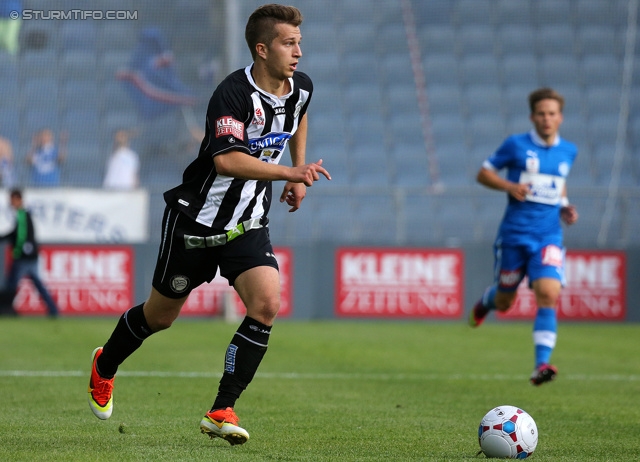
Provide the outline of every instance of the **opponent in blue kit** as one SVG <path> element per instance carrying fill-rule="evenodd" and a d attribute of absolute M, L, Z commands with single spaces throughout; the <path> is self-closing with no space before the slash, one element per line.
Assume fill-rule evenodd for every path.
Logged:
<path fill-rule="evenodd" d="M 491 310 L 507 311 L 516 300 L 518 284 L 527 276 L 538 307 L 533 329 L 533 337 L 535 348 L 535 367 L 530 379 L 532 384 L 539 385 L 555 378 L 558 370 L 549 362 L 556 343 L 557 331 L 556 305 L 564 280 L 564 257 L 562 221 L 570 225 L 577 221 L 578 215 L 574 206 L 569 204 L 566 189 L 566 179 L 577 154 L 577 146 L 559 137 L 559 128 L 563 120 L 564 98 L 551 88 L 541 88 L 529 94 L 530 119 L 534 127 L 529 133 L 514 135 L 506 139 L 496 152 L 484 162 L 477 176 L 477 181 L 488 188 L 508 192 L 508 204 L 494 246 L 495 257 L 494 284 L 487 288 L 482 297 L 471 310 L 469 321 L 472 327 L 479 326 Z M 502 178 L 497 172 L 507 168 L 506 178 Z"/>
<path fill-rule="evenodd" d="M 271 4 L 257 8 L 249 18 L 244 33 L 253 58 L 253 64 L 230 74 L 214 91 L 208 106 L 204 136 L 198 156 L 184 171 L 182 184 L 164 193 L 166 205 L 162 226 L 161 241 L 149 298 L 123 314 L 107 342 L 94 350 L 88 392 L 89 407 L 99 419 L 110 418 L 113 408 L 113 385 L 117 368 L 152 334 L 170 327 L 193 289 L 215 277 L 217 270 L 234 287 L 246 307 L 247 315 L 233 336 L 223 359 L 224 369 L 213 405 L 200 422 L 200 430 L 209 436 L 223 438 L 231 444 L 244 444 L 249 438 L 248 432 L 240 426 L 234 407 L 237 399 L 252 380 L 266 352 L 272 326 L 280 306 L 280 284 L 278 266 L 270 240 L 267 216 L 271 205 L 272 180 L 286 181 L 280 199 L 296 212 L 306 194 L 306 189 L 323 175 L 330 180 L 330 175 L 322 166 L 322 160 L 305 164 L 307 113 L 313 90 L 311 79 L 296 69 L 302 54 L 300 46 L 302 14 L 296 7 Z M 293 166 L 278 165 L 288 144 Z M 207 351 L 211 348 L 207 338 L 202 338 L 202 348 Z"/>

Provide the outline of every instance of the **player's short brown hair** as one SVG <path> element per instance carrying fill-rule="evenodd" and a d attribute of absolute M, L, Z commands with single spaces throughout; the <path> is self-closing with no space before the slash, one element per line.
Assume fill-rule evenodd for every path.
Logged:
<path fill-rule="evenodd" d="M 299 9 L 295 7 L 276 4 L 266 4 L 256 9 L 249 18 L 245 30 L 245 39 L 250 50 L 253 59 L 255 60 L 257 55 L 256 46 L 259 42 L 269 46 L 273 40 L 277 37 L 276 24 L 283 23 L 289 24 L 297 27 L 303 22 L 303 17 Z"/>
<path fill-rule="evenodd" d="M 541 88 L 531 92 L 528 98 L 530 111 L 532 115 L 538 102 L 545 99 L 552 99 L 558 101 L 560 108 L 560 112 L 564 111 L 563 110 L 564 104 L 564 100 L 563 96 L 556 91 L 551 88 L 546 88 Z"/>

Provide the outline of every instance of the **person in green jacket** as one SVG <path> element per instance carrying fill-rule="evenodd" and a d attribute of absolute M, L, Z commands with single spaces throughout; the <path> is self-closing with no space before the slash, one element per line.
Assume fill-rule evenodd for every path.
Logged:
<path fill-rule="evenodd" d="M 16 213 L 14 230 L 4 236 L 0 236 L 0 240 L 9 240 L 11 247 L 11 255 L 12 259 L 6 280 L 4 289 L 0 294 L 0 311 L 16 314 L 12 306 L 17 290 L 19 281 L 24 277 L 29 277 L 45 303 L 49 316 L 54 317 L 58 316 L 59 312 L 57 305 L 38 274 L 38 244 L 36 240 L 33 222 L 30 214 L 24 207 L 21 189 L 11 189 L 10 194 L 10 204 Z"/>

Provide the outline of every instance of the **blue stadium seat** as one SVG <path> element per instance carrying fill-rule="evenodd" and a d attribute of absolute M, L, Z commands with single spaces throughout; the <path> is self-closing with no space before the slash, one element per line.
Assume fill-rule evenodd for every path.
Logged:
<path fill-rule="evenodd" d="M 333 112 L 313 112 L 309 115 L 308 138 L 309 145 L 320 144 L 328 138 L 335 140 L 341 140 L 343 143 L 347 138 L 346 121 L 342 116 L 340 111 L 336 111 L 334 106 Z"/>
<path fill-rule="evenodd" d="M 573 54 L 550 54 L 540 57 L 540 82 L 542 85 L 554 87 L 560 84 L 575 85 L 577 76 L 580 76 L 580 67 L 578 62 Z"/>
<path fill-rule="evenodd" d="M 21 94 L 19 88 L 18 79 L 14 76 L 10 76 L 0 76 L 0 108 L 4 107 L 16 110 L 19 106 Z"/>
<path fill-rule="evenodd" d="M 351 52 L 372 52 L 372 45 L 378 41 L 376 27 L 372 22 L 353 23 L 344 24 L 338 28 L 338 34 L 330 35 L 325 35 L 322 39 L 323 42 L 330 42 L 329 37 L 337 37 L 339 43 Z M 329 33 L 330 31 L 325 32 Z"/>
<path fill-rule="evenodd" d="M 448 23 L 434 24 L 422 27 L 418 31 L 418 37 L 422 52 L 425 57 L 434 54 L 454 55 L 456 46 L 456 32 L 454 27 Z"/>
<path fill-rule="evenodd" d="M 61 106 L 72 109 L 91 109 L 97 112 L 99 107 L 100 95 L 99 87 L 95 81 L 91 80 L 67 80 L 62 85 Z"/>
<path fill-rule="evenodd" d="M 342 100 L 342 87 L 334 84 L 327 83 L 323 80 L 319 80 L 319 83 L 316 84 L 314 79 L 314 88 L 313 97 L 309 109 L 311 116 L 315 118 L 315 115 L 322 113 L 331 113 L 335 118 L 336 112 L 339 112 Z"/>
<path fill-rule="evenodd" d="M 404 112 L 396 111 L 391 115 L 390 122 L 390 129 L 394 142 L 403 142 L 415 144 L 424 144 L 424 139 L 422 131 L 422 125 L 421 118 L 417 115 L 408 114 Z"/>
<path fill-rule="evenodd" d="M 57 111 L 59 106 L 59 90 L 57 82 L 55 80 L 43 77 L 29 78 L 24 84 L 22 95 L 23 105 L 22 107 L 29 111 L 40 110 L 44 112 L 51 111 Z"/>
<path fill-rule="evenodd" d="M 498 25 L 509 24 L 519 26 L 527 26 L 531 24 L 532 12 L 532 1 L 519 2 L 515 2 L 512 0 L 497 0 L 494 6 L 494 18 L 493 23 Z"/>
<path fill-rule="evenodd" d="M 331 188 L 335 186 L 348 186 L 350 183 L 350 171 L 348 159 L 348 154 L 345 145 L 338 140 L 326 139 L 311 146 L 307 149 L 307 162 L 323 159 L 323 166 L 330 172 L 332 179 L 330 182 L 326 181 L 320 181 L 314 185 L 314 189 L 326 187 Z"/>
<path fill-rule="evenodd" d="M 405 199 L 402 209 L 403 215 L 401 230 L 404 234 L 403 238 L 406 243 L 412 245 L 423 245 L 427 243 L 435 242 L 440 236 L 437 224 L 437 198 L 432 195 L 422 194 L 408 194 Z"/>
<path fill-rule="evenodd" d="M 476 231 L 479 227 L 476 217 L 477 214 L 475 205 L 466 194 L 462 196 L 447 195 L 446 200 L 443 200 L 438 208 L 436 218 L 446 246 L 458 246 L 465 242 L 472 242 L 477 239 Z"/>
<path fill-rule="evenodd" d="M 462 84 L 496 84 L 501 82 L 501 76 L 496 55 L 485 52 L 484 54 L 476 54 L 465 56 L 461 59 L 460 66 L 460 80 Z"/>
<path fill-rule="evenodd" d="M 497 31 L 498 43 L 500 50 L 503 55 L 510 54 L 521 54 L 529 56 L 534 56 L 536 52 L 534 27 L 530 23 L 524 24 L 516 24 L 507 23 L 499 26 Z"/>
<path fill-rule="evenodd" d="M 614 148 L 617 136 L 617 130 L 619 114 L 597 114 L 587 119 L 587 134 L 586 139 L 590 142 L 592 146 L 605 144 L 613 149 Z"/>
<path fill-rule="evenodd" d="M 379 68 L 378 61 L 372 58 L 372 54 L 369 52 L 348 54 L 341 57 L 341 69 L 343 69 L 344 84 L 379 83 L 380 70 Z"/>
<path fill-rule="evenodd" d="M 587 149 L 582 150 L 579 145 L 578 150 L 578 155 L 571 169 L 567 182 L 569 194 L 571 194 L 571 189 L 573 186 L 590 187 L 596 183 L 596 179 L 594 171 L 594 168 L 589 150 Z"/>
<path fill-rule="evenodd" d="M 117 71 L 122 70 L 127 68 L 131 55 L 131 51 L 111 50 L 103 53 L 98 61 L 98 73 L 101 80 L 106 81 L 115 80 Z"/>
<path fill-rule="evenodd" d="M 427 94 L 429 110 L 433 118 L 446 114 L 463 114 L 463 101 L 462 92 L 459 85 L 454 84 L 432 84 L 427 86 Z M 413 98 L 415 102 L 416 94 L 414 89 Z"/>
<path fill-rule="evenodd" d="M 460 71 L 459 68 L 459 61 L 454 55 L 445 53 L 441 53 L 437 54 L 426 54 L 423 59 L 424 72 L 425 74 L 427 84 L 458 84 Z"/>
<path fill-rule="evenodd" d="M 20 120 L 18 112 L 15 108 L 7 107 L 0 107 L 0 135 L 11 140 L 14 144 L 18 142 L 20 138 Z M 14 150 L 18 147 L 14 146 Z"/>
<path fill-rule="evenodd" d="M 394 54 L 398 53 L 403 54 L 409 52 L 407 33 L 403 23 L 393 23 L 387 22 L 380 27 L 376 32 L 376 47 L 382 54 Z"/>
<path fill-rule="evenodd" d="M 503 56 L 502 65 L 503 80 L 506 85 L 515 84 L 526 85 L 531 89 L 536 88 L 539 82 L 538 73 L 538 61 L 533 54 L 520 53 L 516 54 L 508 54 Z"/>
<path fill-rule="evenodd" d="M 538 0 L 533 3 L 533 9 L 534 15 L 532 18 L 534 23 L 539 24 L 548 24 L 553 23 L 566 25 L 572 23 L 572 0 Z"/>
<path fill-rule="evenodd" d="M 403 111 L 412 115 L 419 116 L 419 112 L 417 91 L 414 84 L 400 83 L 398 84 L 390 83 L 386 92 L 388 105 L 386 110 L 389 114 L 397 108 L 403 108 Z M 430 98 L 431 94 L 428 95 Z"/>
<path fill-rule="evenodd" d="M 503 103 L 502 99 L 503 91 L 503 87 L 498 83 L 488 83 L 486 84 L 472 84 L 466 87 L 463 98 L 466 104 L 467 112 L 469 116 L 473 116 L 481 114 L 488 118 L 499 117 L 503 114 Z"/>
<path fill-rule="evenodd" d="M 454 23 L 462 27 L 479 24 L 491 24 L 493 17 L 493 0 L 456 0 L 453 13 L 453 19 Z"/>
<path fill-rule="evenodd" d="M 565 24 L 541 24 L 538 31 L 535 36 L 536 40 L 537 51 L 542 55 L 546 55 L 552 50 L 553 54 L 572 54 L 576 53 L 578 49 L 573 28 Z"/>
<path fill-rule="evenodd" d="M 431 122 L 432 132 L 437 146 L 441 143 L 447 142 L 451 140 L 463 139 L 465 136 L 465 122 L 460 114 L 451 114 L 449 115 L 445 115 L 434 118 Z"/>
<path fill-rule="evenodd" d="M 393 220 L 388 220 L 388 217 L 394 215 L 397 208 L 392 194 L 374 193 L 371 194 L 367 194 L 366 199 L 354 201 L 354 215 L 350 225 L 359 238 L 359 242 L 370 244 L 384 244 L 394 241 L 396 237 L 398 224 Z"/>
<path fill-rule="evenodd" d="M 430 0 L 429 2 L 415 1 L 413 3 L 413 12 L 415 16 L 415 21 L 418 26 L 423 26 L 426 28 L 436 27 L 445 24 L 452 24 L 454 3 L 450 0 Z"/>
<path fill-rule="evenodd" d="M 135 21 L 109 21 L 101 27 L 98 34 L 98 48 L 103 52 L 115 51 L 119 50 L 124 51 L 130 51 L 136 46 L 137 40 L 137 33 Z M 122 10 L 128 10 L 128 8 L 122 8 Z"/>
<path fill-rule="evenodd" d="M 313 238 L 319 241 L 336 241 L 342 243 L 352 243 L 358 241 L 358 236 L 352 232 L 352 223 L 354 219 L 354 210 L 351 197 L 347 195 L 342 195 L 331 200 L 326 199 L 315 203 L 314 213 L 312 217 L 314 223 L 313 230 Z"/>
<path fill-rule="evenodd" d="M 70 141 L 78 141 L 85 144 L 92 143 L 98 145 L 100 140 L 104 135 L 97 111 L 89 109 L 76 108 L 67 111 L 62 121 L 62 128 L 68 131 Z"/>
<path fill-rule="evenodd" d="M 476 172 L 477 168 L 471 168 L 468 161 L 469 155 L 467 146 L 463 139 L 457 140 L 454 139 L 436 144 L 437 166 L 440 180 L 447 185 L 468 185 L 472 180 L 470 176 L 472 170 Z"/>
<path fill-rule="evenodd" d="M 46 49 L 41 51 L 27 51 L 20 58 L 18 62 L 18 78 L 22 80 L 39 77 L 54 78 L 58 77 L 60 68 L 59 60 L 56 51 L 52 49 Z"/>
<path fill-rule="evenodd" d="M 574 15 L 576 23 L 586 25 L 610 25 L 616 27 L 625 27 L 627 22 L 627 2 L 623 1 L 613 0 L 604 2 L 589 0 L 576 0 Z"/>
<path fill-rule="evenodd" d="M 380 187 L 380 188 L 388 186 L 390 182 L 390 169 L 387 160 L 385 148 L 379 144 L 363 143 L 354 146 L 350 151 L 350 160 L 352 184 L 355 186 Z"/>
<path fill-rule="evenodd" d="M 580 65 L 580 75 L 584 85 L 607 84 L 620 85 L 622 80 L 622 62 L 611 55 L 607 54 L 591 54 L 585 56 Z"/>
<path fill-rule="evenodd" d="M 334 80 L 340 71 L 340 63 L 338 54 L 334 51 L 329 51 L 327 52 L 315 52 L 305 56 L 301 62 L 300 70 L 308 74 L 314 82 L 314 87 L 319 84 L 328 84 L 336 87 Z"/>
<path fill-rule="evenodd" d="M 380 113 L 382 109 L 382 94 L 381 87 L 375 83 L 363 83 L 361 84 L 350 84 L 345 86 L 343 96 L 347 113 L 356 114 L 362 111 L 369 113 Z"/>
<path fill-rule="evenodd" d="M 494 29 L 490 24 L 484 23 L 480 23 L 477 25 L 468 25 L 458 31 L 456 35 L 456 49 L 458 53 L 462 55 L 477 54 L 493 54 L 496 50 L 496 42 Z"/>
<path fill-rule="evenodd" d="M 619 86 L 613 85 L 594 85 L 586 88 L 585 100 L 587 112 L 587 115 L 595 115 L 600 113 L 613 114 L 618 114 L 620 111 L 621 89 Z"/>
<path fill-rule="evenodd" d="M 384 74 L 387 84 L 395 83 L 398 84 L 414 84 L 415 80 L 412 62 L 409 54 L 400 52 L 396 54 L 388 54 L 383 57 L 381 61 L 381 67 Z"/>
<path fill-rule="evenodd" d="M 470 117 L 468 124 L 468 142 L 470 145 L 479 144 L 487 144 L 499 142 L 507 136 L 505 120 L 498 114 L 492 114 L 489 116 L 486 114 L 477 114 Z"/>
<path fill-rule="evenodd" d="M 415 144 L 397 143 L 392 146 L 392 162 L 394 166 L 394 185 L 401 187 L 427 187 L 431 182 L 430 177 L 428 157 L 424 144 Z"/>
<path fill-rule="evenodd" d="M 612 54 L 620 58 L 624 53 L 625 42 L 624 41 L 624 34 L 620 33 L 615 26 L 597 25 L 586 25 L 582 24 L 578 27 L 577 34 L 577 39 L 580 50 L 582 54 Z"/>
<path fill-rule="evenodd" d="M 337 53 L 338 50 L 335 49 L 335 43 L 332 39 L 338 37 L 338 30 L 333 22 L 319 21 L 315 21 L 305 25 L 302 30 L 303 34 L 303 40 L 302 44 L 303 54 L 308 52 L 308 55 L 303 57 L 302 64 L 317 53 Z"/>
<path fill-rule="evenodd" d="M 99 101 L 100 107 L 103 112 L 122 111 L 134 112 L 136 108 L 132 98 L 127 92 L 120 81 L 116 80 L 110 80 L 105 82 L 102 90 L 99 95 Z"/>
<path fill-rule="evenodd" d="M 586 140 L 588 129 L 586 119 L 581 114 L 574 114 L 569 117 L 565 116 L 562 124 L 560 128 L 560 136 L 578 145 L 579 151 L 581 150 L 582 146 L 581 146 Z"/>
<path fill-rule="evenodd" d="M 370 143 L 374 143 L 382 149 L 385 145 L 385 137 L 387 132 L 387 128 L 381 114 L 377 113 L 369 113 L 365 114 L 362 114 L 356 117 L 351 117 L 347 119 L 348 136 L 356 143 L 360 143 L 365 142 Z"/>

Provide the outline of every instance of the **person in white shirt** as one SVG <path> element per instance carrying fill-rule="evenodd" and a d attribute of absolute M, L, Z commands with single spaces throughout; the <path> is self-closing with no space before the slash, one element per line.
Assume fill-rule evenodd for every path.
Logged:
<path fill-rule="evenodd" d="M 106 167 L 106 171 L 103 184 L 103 188 L 124 190 L 137 188 L 139 185 L 139 172 L 140 164 L 138 154 L 129 147 L 129 133 L 125 130 L 119 130 L 115 133 L 114 140 L 114 150 L 107 162 Z"/>

